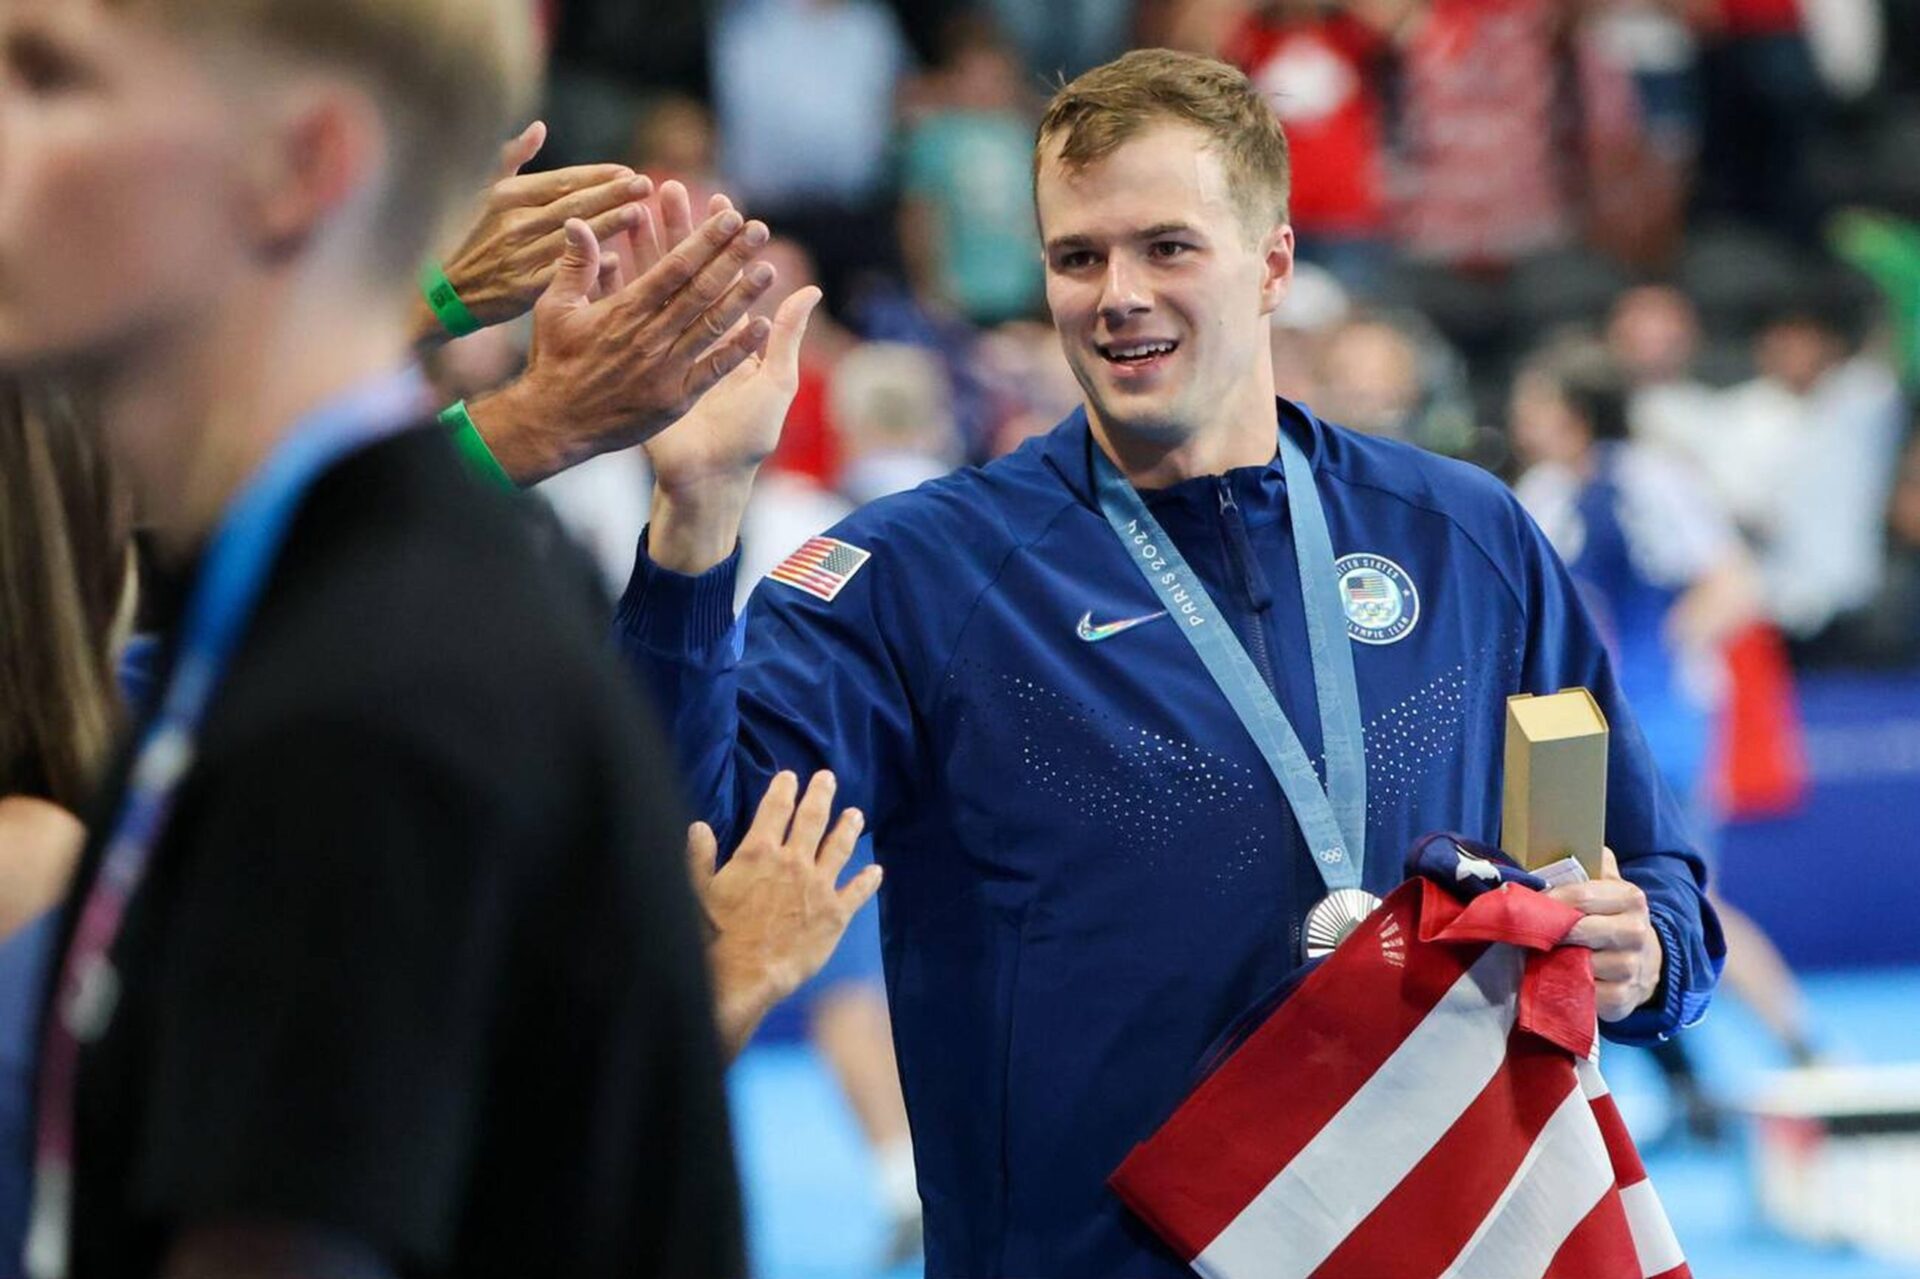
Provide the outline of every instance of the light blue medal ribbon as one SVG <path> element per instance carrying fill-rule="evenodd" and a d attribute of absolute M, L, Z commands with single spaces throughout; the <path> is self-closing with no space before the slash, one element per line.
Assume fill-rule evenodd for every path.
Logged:
<path fill-rule="evenodd" d="M 1363 733 L 1351 645 L 1327 523 L 1310 462 L 1303 449 L 1283 430 L 1278 433 L 1324 747 L 1327 780 L 1324 788 L 1289 718 L 1199 579 L 1151 513 L 1143 499 L 1096 443 L 1091 448 L 1101 511 L 1246 728 L 1285 795 L 1330 896 L 1309 916 L 1308 952 L 1322 954 L 1377 903 L 1362 887 L 1365 854 L 1366 774 Z"/>
<path fill-rule="evenodd" d="M 119 981 L 109 955 L 171 814 L 175 794 L 194 758 L 199 731 L 231 657 L 245 632 L 291 524 L 313 482 L 346 456 L 428 416 L 430 403 L 425 379 L 412 369 L 353 388 L 295 425 L 231 503 L 203 557 L 181 625 L 178 657 L 154 719 L 142 737 L 96 878 L 78 908 L 74 932 L 62 962 L 41 1054 L 35 1185 L 26 1260 L 32 1279 L 63 1279 L 68 1271 L 77 1074 L 81 1047 L 104 1034 L 118 1001 Z"/>

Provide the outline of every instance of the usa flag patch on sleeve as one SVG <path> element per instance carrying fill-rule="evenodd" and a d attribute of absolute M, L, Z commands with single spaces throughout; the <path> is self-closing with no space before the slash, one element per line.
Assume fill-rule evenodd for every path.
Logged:
<path fill-rule="evenodd" d="M 772 570 L 770 577 L 826 601 L 832 601 L 871 557 L 871 552 L 831 537 L 818 536 L 810 539 Z"/>

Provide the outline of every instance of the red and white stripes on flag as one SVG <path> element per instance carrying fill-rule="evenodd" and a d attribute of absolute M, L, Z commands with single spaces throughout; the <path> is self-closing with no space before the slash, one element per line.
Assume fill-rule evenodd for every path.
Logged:
<path fill-rule="evenodd" d="M 1593 1059 L 1596 1042 L 1592 982 L 1585 952 L 1551 948 L 1578 917 L 1571 907 L 1512 884 L 1462 904 L 1429 880 L 1404 884 L 1204 1081 L 1159 1132 L 1135 1149 L 1111 1180 L 1120 1196 L 1207 1279 L 1677 1279 L 1690 1275 L 1679 1246 Z"/>
<path fill-rule="evenodd" d="M 823 600 L 832 601 L 846 584 L 871 557 L 870 552 L 846 542 L 823 536 L 814 536 L 770 571 L 769 577 L 795 587 Z"/>

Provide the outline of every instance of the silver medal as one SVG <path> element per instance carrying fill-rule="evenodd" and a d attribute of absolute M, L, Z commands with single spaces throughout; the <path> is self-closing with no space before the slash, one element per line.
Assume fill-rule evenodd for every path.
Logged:
<path fill-rule="evenodd" d="M 1307 915 L 1304 932 L 1305 955 L 1308 960 L 1321 958 L 1331 953 L 1353 930 L 1382 904 L 1380 898 L 1360 888 L 1343 888 L 1334 891 L 1313 906 Z"/>

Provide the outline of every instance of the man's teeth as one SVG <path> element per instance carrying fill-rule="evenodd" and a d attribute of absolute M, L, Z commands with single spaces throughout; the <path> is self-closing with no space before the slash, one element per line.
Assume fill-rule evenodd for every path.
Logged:
<path fill-rule="evenodd" d="M 1115 360 L 1138 360 L 1173 352 L 1176 343 L 1166 341 L 1141 343 L 1127 346 L 1110 346 L 1107 350 L 1107 358 Z"/>

